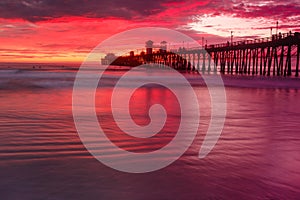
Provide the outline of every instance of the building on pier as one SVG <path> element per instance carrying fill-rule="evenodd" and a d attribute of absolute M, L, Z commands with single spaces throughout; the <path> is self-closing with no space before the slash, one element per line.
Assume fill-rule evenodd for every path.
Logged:
<path fill-rule="evenodd" d="M 117 59 L 117 55 L 116 57 L 115 54 L 112 53 L 108 53 L 105 57 L 101 59 L 101 64 L 104 65 L 108 65 L 112 63 L 113 61 Z"/>
<path fill-rule="evenodd" d="M 132 53 L 128 56 L 121 57 L 118 61 L 118 65 L 122 65 L 137 66 L 144 63 L 151 63 L 168 66 L 178 70 L 193 71 L 201 72 L 202 73 L 219 72 L 223 74 L 238 74 L 276 76 L 291 76 L 293 72 L 296 77 L 299 76 L 300 38 L 300 33 L 296 32 L 294 33 L 290 32 L 285 34 L 280 33 L 268 38 L 264 38 L 252 40 L 237 41 L 230 44 L 228 42 L 221 44 L 216 44 L 205 46 L 205 48 L 191 48 L 187 49 L 181 48 L 177 50 L 167 51 L 167 42 L 163 41 L 158 45 L 154 45 L 154 42 L 150 40 L 146 42 L 146 52 L 135 55 Z M 153 49 L 155 49 L 160 49 L 157 51 Z"/>
<path fill-rule="evenodd" d="M 146 53 L 147 55 L 151 55 L 153 51 L 153 44 L 154 42 L 150 40 L 149 39 L 146 43 Z"/>

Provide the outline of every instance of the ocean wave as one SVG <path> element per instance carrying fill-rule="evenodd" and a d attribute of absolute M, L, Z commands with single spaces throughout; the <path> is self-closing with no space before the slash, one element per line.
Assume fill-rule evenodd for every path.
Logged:
<path fill-rule="evenodd" d="M 41 71 L 17 69 L 7 69 L 3 70 L 0 70 L 0 90 L 25 89 L 70 88 L 73 86 L 77 71 Z M 300 78 L 264 76 L 230 75 L 222 75 L 223 82 L 225 87 L 256 88 L 265 88 L 300 89 Z M 126 87 L 130 87 L 134 81 L 144 81 L 151 80 L 155 83 L 156 79 L 158 83 L 162 79 L 171 83 L 177 84 L 177 79 L 170 75 L 169 76 L 167 70 L 165 74 L 159 73 L 152 73 L 140 71 L 129 76 L 122 86 Z M 124 72 L 116 71 L 103 74 L 99 86 L 103 87 L 113 87 L 117 82 Z M 182 73 L 192 86 L 206 86 L 205 82 L 202 76 L 197 73 Z M 86 79 L 97 76 L 94 71 L 87 71 Z M 216 77 L 221 75 L 209 74 L 211 75 L 203 75 L 203 76 Z M 151 85 L 151 87 L 155 87 L 155 85 Z"/>
<path fill-rule="evenodd" d="M 300 80 L 299 78 L 285 77 L 265 76 L 257 76 L 227 75 L 223 75 L 222 78 L 225 86 L 230 87 L 251 88 L 261 88 L 290 89 L 300 89 Z"/>

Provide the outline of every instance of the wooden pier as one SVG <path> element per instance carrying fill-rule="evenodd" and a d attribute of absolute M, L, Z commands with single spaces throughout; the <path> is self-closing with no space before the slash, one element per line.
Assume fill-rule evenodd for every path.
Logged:
<path fill-rule="evenodd" d="M 132 51 L 129 56 L 122 56 L 117 58 L 112 64 L 117 65 L 137 66 L 146 63 L 152 63 L 166 65 L 178 70 L 195 71 L 202 73 L 218 72 L 225 74 L 239 74 L 275 76 L 292 76 L 293 72 L 297 78 L 299 74 L 300 34 L 299 32 L 292 33 L 290 32 L 285 34 L 281 34 L 274 35 L 270 38 L 266 38 L 234 42 L 232 43 L 228 42 L 226 43 L 206 46 L 201 49 L 197 48 L 191 49 L 180 48 L 176 50 L 167 51 L 165 46 L 156 52 L 152 52 L 151 41 L 146 42 L 146 52 L 142 52 L 138 55 L 134 55 Z M 296 61 L 294 70 L 292 70 L 292 58 L 295 57 Z"/>

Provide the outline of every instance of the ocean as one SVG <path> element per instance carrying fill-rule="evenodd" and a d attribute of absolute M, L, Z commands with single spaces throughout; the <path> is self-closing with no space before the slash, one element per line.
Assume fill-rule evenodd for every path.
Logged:
<path fill-rule="evenodd" d="M 231 75 L 222 75 L 225 86 L 227 110 L 224 127 L 217 143 L 209 154 L 204 158 L 199 159 L 198 154 L 209 125 L 211 114 L 211 103 L 207 87 L 198 73 L 184 73 L 183 75 L 192 85 L 199 102 L 200 120 L 198 132 L 192 144 L 180 158 L 162 169 L 147 173 L 126 173 L 111 168 L 96 160 L 87 150 L 81 141 L 76 129 L 72 112 L 72 92 L 77 69 L 72 67 L 36 65 L 35 67 L 19 64 L 0 69 L 0 199 L 10 200 L 17 199 L 131 199 L 300 199 L 300 191 L 300 79 L 296 78 Z M 159 134 L 148 139 L 137 140 L 124 134 L 116 124 L 111 114 L 110 99 L 114 84 L 126 71 L 120 67 L 106 72 L 101 85 L 98 86 L 95 98 L 97 115 L 99 122 L 111 140 L 121 148 L 129 152 L 144 153 L 158 150 L 169 143 L 176 133 L 180 119 L 179 104 L 172 92 L 166 88 L 158 85 L 150 85 L 136 90 L 131 99 L 130 111 L 134 121 L 141 126 L 149 124 L 149 107 L 156 103 L 163 105 L 168 115 L 166 125 Z M 117 156 L 118 152 L 113 151 L 109 146 L 102 145 L 101 141 L 96 151 L 109 157 Z M 148 72 L 141 70 L 135 75 L 139 78 L 145 76 Z M 121 88 L 122 92 L 126 93 L 132 85 L 128 84 Z M 185 101 L 191 108 L 195 107 L 187 96 Z M 122 101 L 121 94 L 118 101 Z M 91 137 L 90 142 L 95 141 Z"/>

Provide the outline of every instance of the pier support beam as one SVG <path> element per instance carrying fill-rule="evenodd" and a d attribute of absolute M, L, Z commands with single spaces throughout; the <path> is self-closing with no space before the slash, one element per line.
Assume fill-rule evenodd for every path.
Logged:
<path fill-rule="evenodd" d="M 295 76 L 298 77 L 299 75 L 299 58 L 300 54 L 299 56 L 300 52 L 300 45 L 299 43 L 297 47 L 297 51 L 296 66 L 296 71 Z"/>
<path fill-rule="evenodd" d="M 292 71 L 291 68 L 291 45 L 289 45 L 288 48 L 287 56 L 286 61 L 287 72 L 287 76 L 291 76 L 292 73 L 290 72 Z"/>

